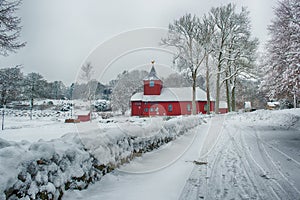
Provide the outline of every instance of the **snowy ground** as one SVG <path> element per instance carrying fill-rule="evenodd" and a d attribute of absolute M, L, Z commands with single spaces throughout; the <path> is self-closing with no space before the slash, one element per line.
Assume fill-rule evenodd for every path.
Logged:
<path fill-rule="evenodd" d="M 200 116 L 158 117 L 152 118 L 118 117 L 104 120 L 99 118 L 90 122 L 75 124 L 65 124 L 61 116 L 45 115 L 36 115 L 32 121 L 26 116 L 22 115 L 15 115 L 14 113 L 6 117 L 5 126 L 5 130 L 0 132 L 0 199 L 44 199 L 46 195 L 50 199 L 57 199 L 68 190 L 85 188 L 91 183 L 98 180 L 121 164 L 123 164 L 135 157 L 143 153 L 152 151 L 163 145 L 167 149 L 167 143 L 181 137 L 186 134 L 191 129 L 206 121 Z M 168 154 L 164 154 L 173 160 L 177 160 L 177 153 L 173 158 Z M 158 162 L 155 168 L 161 168 Z M 153 171 L 153 168 L 147 170 Z M 166 163 L 169 164 L 168 159 Z"/>
<path fill-rule="evenodd" d="M 97 183 L 82 191 L 68 191 L 64 199 L 158 199 L 166 200 L 171 199 L 293 199 L 300 199 L 300 109 L 272 111 L 258 111 L 251 113 L 218 116 L 211 119 L 208 124 L 203 124 L 193 129 L 186 135 L 153 152 L 145 154 L 141 157 L 105 176 Z"/>
<path fill-rule="evenodd" d="M 58 119 L 53 117 L 35 118 L 31 121 L 29 117 L 13 117 L 9 116 L 5 118 L 5 129 L 0 132 L 0 138 L 10 141 L 14 141 L 18 142 L 24 140 L 30 141 L 31 142 L 35 142 L 41 139 L 45 140 L 45 141 L 53 139 L 59 138 L 64 135 L 71 132 L 76 132 L 77 128 L 76 125 L 71 123 L 69 124 L 64 123 L 64 119 Z"/>
<path fill-rule="evenodd" d="M 91 185 L 85 191 L 71 190 L 65 192 L 63 199 L 152 199 L 172 200 L 177 199 L 188 200 L 195 199 L 300 199 L 300 109 L 290 109 L 292 110 L 270 111 L 261 110 L 251 113 L 231 114 L 216 116 L 211 119 L 207 118 L 208 123 L 204 123 L 190 130 L 185 134 L 153 151 L 144 154 L 101 178 L 101 180 Z M 89 159 L 88 155 L 83 150 L 80 143 L 75 143 L 72 134 L 59 138 L 68 133 L 78 133 L 81 140 L 86 146 L 97 147 L 89 152 L 96 154 L 99 148 L 96 144 L 111 145 L 112 153 L 123 154 L 118 150 L 131 150 L 124 144 L 120 143 L 118 138 L 139 136 L 143 138 L 142 143 L 150 138 L 154 139 L 166 133 L 166 129 L 176 131 L 172 128 L 193 127 L 193 122 L 187 118 L 175 118 L 167 121 L 160 118 L 128 118 L 120 117 L 77 124 L 63 124 L 63 118 L 58 118 L 54 116 L 44 117 L 36 117 L 32 121 L 27 117 L 7 116 L 5 130 L 0 132 L 0 139 L 2 138 L 0 158 L 7 161 L 0 164 L 1 171 L 5 173 L 0 180 L 2 187 L 5 183 L 1 181 L 12 176 L 4 172 L 10 171 L 18 173 L 12 164 L 17 164 L 18 160 L 13 161 L 15 154 L 20 160 L 33 159 L 48 155 L 47 151 L 39 153 L 39 149 L 57 151 L 62 159 L 66 153 L 78 152 L 78 159 Z M 9 152 L 13 153 L 11 159 L 7 156 Z M 107 163 L 111 158 L 106 153 Z M 77 168 L 70 165 L 71 171 Z M 8 143 L 3 140 L 12 141 Z M 19 142 L 23 140 L 30 142 Z M 100 153 L 98 160 L 102 157 Z M 28 153 L 23 155 L 23 151 Z"/>
<path fill-rule="evenodd" d="M 181 192 L 187 178 L 193 168 L 193 160 L 199 158 L 199 148 L 202 144 L 203 135 L 197 133 L 200 132 L 206 133 L 209 125 L 201 125 L 183 136 L 160 149 L 153 152 L 147 153 L 143 156 L 122 167 L 114 172 L 103 177 L 102 181 L 90 186 L 88 190 L 82 191 L 74 191 L 68 192 L 63 199 L 83 199 L 87 197 L 92 200 L 105 199 L 122 199 L 126 200 L 139 199 L 177 199 Z"/>

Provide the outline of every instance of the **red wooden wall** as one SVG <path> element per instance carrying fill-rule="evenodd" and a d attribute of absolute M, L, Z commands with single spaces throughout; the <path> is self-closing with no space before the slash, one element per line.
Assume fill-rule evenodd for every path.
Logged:
<path fill-rule="evenodd" d="M 190 115 L 192 110 L 192 104 L 190 101 L 178 102 L 148 102 L 134 101 L 136 102 L 131 102 L 131 106 L 132 116 L 157 116 L 155 115 L 163 116 L 167 116 L 186 115 Z M 200 102 L 200 101 L 196 103 L 197 109 L 197 113 L 201 113 L 206 114 L 205 107 L 206 102 Z M 211 102 L 210 110 L 213 111 L 214 109 L 214 102 Z"/>
<path fill-rule="evenodd" d="M 144 95 L 160 95 L 161 93 L 162 87 L 163 85 L 162 86 L 162 81 L 158 80 L 153 80 L 154 84 L 151 88 L 150 84 L 151 80 L 145 80 L 144 83 Z"/>

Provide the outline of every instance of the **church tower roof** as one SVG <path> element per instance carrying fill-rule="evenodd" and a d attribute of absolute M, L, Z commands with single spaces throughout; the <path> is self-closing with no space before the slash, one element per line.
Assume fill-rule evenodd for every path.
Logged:
<path fill-rule="evenodd" d="M 150 62 L 152 63 L 152 67 L 148 75 L 143 79 L 144 81 L 149 80 L 161 80 L 157 75 L 156 71 L 154 67 L 154 61 Z"/>

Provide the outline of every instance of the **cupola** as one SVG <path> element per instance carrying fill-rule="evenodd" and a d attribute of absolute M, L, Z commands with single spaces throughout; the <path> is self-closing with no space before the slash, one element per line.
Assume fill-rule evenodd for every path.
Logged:
<path fill-rule="evenodd" d="M 152 67 L 148 75 L 143 79 L 144 87 L 144 95 L 160 95 L 163 86 L 163 82 L 161 80 L 157 75 L 156 71 L 154 67 L 154 61 L 152 61 Z"/>

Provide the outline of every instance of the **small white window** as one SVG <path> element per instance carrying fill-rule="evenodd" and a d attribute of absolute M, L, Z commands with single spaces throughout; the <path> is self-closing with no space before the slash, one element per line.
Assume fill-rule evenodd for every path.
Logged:
<path fill-rule="evenodd" d="M 149 84 L 150 87 L 154 87 L 154 81 L 150 81 Z"/>

